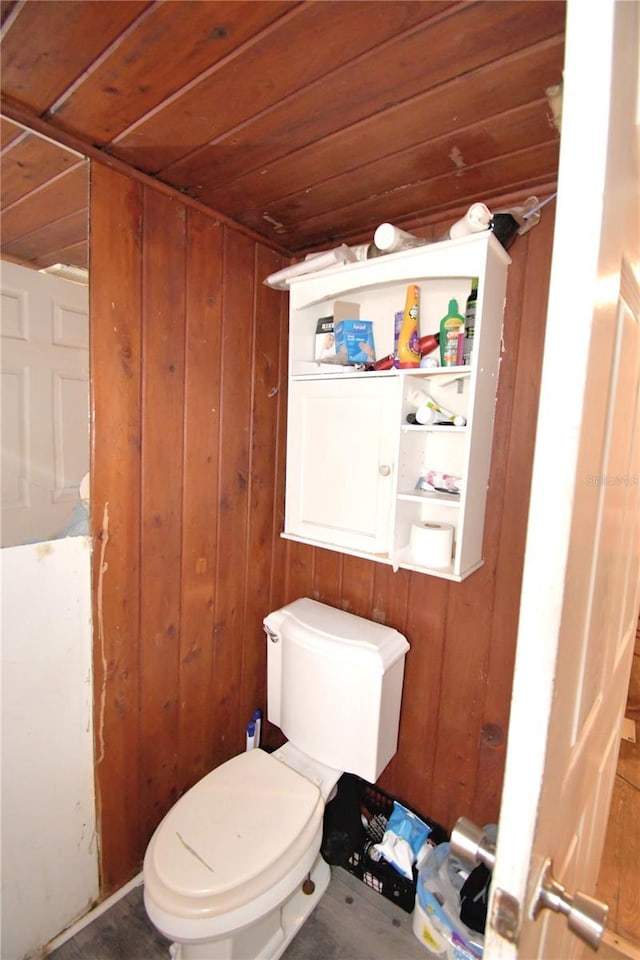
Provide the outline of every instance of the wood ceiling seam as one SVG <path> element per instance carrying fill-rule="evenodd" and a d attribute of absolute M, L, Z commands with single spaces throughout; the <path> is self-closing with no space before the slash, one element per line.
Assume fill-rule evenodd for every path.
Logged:
<path fill-rule="evenodd" d="M 302 93 L 312 91 L 326 83 L 327 76 L 335 77 L 343 71 L 351 69 L 362 60 L 373 55 L 379 56 L 387 46 L 392 45 L 418 31 L 425 29 L 425 25 L 431 27 L 439 21 L 456 13 L 462 8 L 470 6 L 465 0 L 461 0 L 450 7 L 420 21 L 370 47 L 338 66 L 333 66 L 321 75 L 271 102 L 261 109 L 170 161 L 167 165 L 154 166 L 153 175 L 163 176 L 172 166 L 189 161 L 218 143 L 221 138 L 230 138 L 258 120 L 268 116 L 274 110 L 283 108 Z M 155 117 L 202 83 L 206 82 L 217 71 L 212 68 L 200 75 L 146 114 L 109 142 L 108 149 L 113 149 L 113 156 L 122 156 L 116 149 L 124 140 L 147 122 Z M 226 61 L 220 61 L 219 66 L 227 65 L 233 58 L 230 54 Z M 281 18 L 271 26 L 282 26 L 285 18 Z M 257 38 L 261 38 L 263 34 L 256 34 L 251 43 Z M 129 149 L 129 145 L 125 144 L 124 149 Z M 244 52 L 244 48 L 238 48 L 240 52 Z"/>
<path fill-rule="evenodd" d="M 390 160 L 399 159 L 405 156 L 410 160 L 417 149 L 421 151 L 429 148 L 436 151 L 440 146 L 446 147 L 451 140 L 477 128 L 477 123 L 470 123 L 430 139 L 416 142 L 397 151 L 393 151 L 367 163 L 360 163 L 356 168 L 360 181 L 362 172 L 377 166 L 386 166 Z M 280 196 L 260 205 L 261 214 L 270 213 L 277 218 L 278 214 L 273 208 L 283 203 L 305 195 L 310 191 L 320 191 L 333 183 L 351 176 L 352 170 L 337 172 L 326 178 L 309 184 L 305 187 Z M 537 105 L 547 107 L 546 98 L 542 97 L 537 100 L 493 114 L 483 119 L 483 128 L 491 123 L 521 112 Z M 464 163 L 462 168 L 447 170 L 437 176 L 454 176 L 462 169 L 472 169 L 488 161 L 483 160 L 473 164 Z M 494 159 L 514 153 L 513 149 L 509 148 L 508 152 L 492 154 Z M 557 137 L 553 136 L 538 142 L 534 145 L 558 141 Z M 436 177 L 428 177 L 429 181 Z M 524 149 L 530 149 L 530 145 Z"/>
<path fill-rule="evenodd" d="M 305 246 L 311 246 L 320 243 L 341 243 L 354 232 L 347 227 L 331 230 L 330 238 L 327 242 L 327 227 L 321 225 L 326 221 L 335 222 L 336 213 L 343 217 L 349 212 L 349 207 L 343 204 L 339 208 L 328 210 L 305 221 L 296 221 L 295 229 L 286 238 L 292 249 L 297 252 Z M 362 213 L 352 220 L 360 225 L 360 232 L 364 233 L 368 227 L 372 233 L 381 221 L 388 219 L 402 227 L 408 216 L 423 222 L 445 216 L 452 206 L 450 196 L 443 201 L 427 205 L 418 205 L 408 213 L 393 211 L 386 216 L 370 217 L 364 227 Z M 551 170 L 540 171 L 539 176 L 532 176 L 522 179 L 500 184 L 499 192 L 492 184 L 483 199 L 488 204 L 493 194 L 505 192 L 522 196 L 544 183 L 548 183 L 554 174 Z M 297 238 L 302 224 L 312 225 L 314 221 L 320 221 L 313 240 L 300 242 Z M 472 189 L 456 197 L 456 206 L 467 207 L 478 199 L 477 192 Z M 380 194 L 352 205 L 360 210 L 372 201 L 377 202 L 385 198 Z M 431 180 L 422 182 L 425 186 L 440 182 L 445 183 L 450 179 L 450 173 Z M 408 189 L 390 190 L 386 196 L 405 195 Z M 490 162 L 477 165 L 476 172 L 482 168 L 496 166 Z M 420 181 L 412 186 L 421 186 Z"/>
<path fill-rule="evenodd" d="M 319 134 L 314 140 L 307 141 L 291 150 L 285 149 L 275 158 L 262 158 L 261 162 L 247 170 L 243 170 L 239 176 L 227 178 L 223 177 L 216 182 L 216 190 L 246 178 L 250 178 L 267 165 L 276 164 L 281 161 L 287 161 L 301 151 L 309 150 L 313 151 L 317 143 L 324 144 L 345 135 L 346 130 L 350 132 L 367 125 L 379 124 L 382 116 L 392 116 L 404 111 L 413 109 L 418 102 L 425 101 L 434 96 L 441 97 L 446 95 L 448 90 L 460 85 L 461 79 L 459 75 L 448 79 L 428 90 L 419 92 L 382 111 L 375 111 L 338 129 Z M 255 123 L 263 116 L 280 109 L 314 86 L 310 84 L 284 100 L 274 104 L 223 134 L 196 148 L 160 171 L 165 182 L 172 183 L 180 189 L 182 185 L 179 180 L 171 180 L 171 171 L 195 159 L 200 155 L 206 156 L 207 151 L 219 144 L 224 144 L 229 138 Z M 560 33 L 516 51 L 503 59 L 508 66 L 518 59 L 522 60 L 530 55 L 563 45 L 564 39 Z M 475 80 L 483 73 L 492 69 L 494 62 L 490 61 L 464 74 L 465 81 Z"/>
<path fill-rule="evenodd" d="M 51 228 L 68 225 L 74 226 L 74 221 L 78 221 L 79 215 L 85 216 L 87 212 L 81 209 L 62 216 L 50 221 L 44 226 L 39 227 L 20 237 L 14 239 L 8 244 L 6 249 L 11 252 L 19 245 L 23 247 L 31 242 L 40 235 L 46 238 L 46 235 L 51 232 Z M 51 249 L 55 249 L 60 245 L 56 243 L 51 248 L 42 250 L 37 256 L 47 256 Z M 75 239 L 65 244 L 65 246 L 72 246 L 82 241 Z"/>
<path fill-rule="evenodd" d="M 448 182 L 451 178 L 453 172 L 449 171 L 435 177 L 424 179 L 418 179 L 410 183 L 394 186 L 385 191 L 381 191 L 373 194 L 364 200 L 384 198 L 383 197 L 405 192 L 407 189 L 442 182 Z M 496 161 L 495 158 L 475 164 L 470 164 L 464 168 L 464 173 L 473 173 L 485 167 L 494 165 Z M 531 151 L 531 146 L 520 150 L 511 152 L 506 156 L 510 158 L 523 155 Z M 558 146 L 557 137 L 535 145 L 535 148 L 542 148 L 548 145 Z M 360 199 L 348 205 L 342 204 L 337 208 L 343 211 L 351 206 L 358 206 L 364 201 Z M 297 227 L 314 219 L 319 215 L 317 214 L 306 219 L 297 219 L 296 223 Z M 516 182 L 505 185 L 507 189 L 515 189 Z M 324 211 L 320 216 L 325 216 L 332 211 Z M 463 171 L 458 171 L 459 176 Z M 538 180 L 535 176 L 532 180 Z M 517 183 L 522 182 L 518 179 Z"/>
<path fill-rule="evenodd" d="M 124 138 L 132 133 L 142 125 L 172 104 L 234 60 L 238 59 L 259 42 L 283 24 L 298 15 L 304 7 L 304 2 L 300 2 L 290 10 L 264 27 L 233 50 L 163 100 L 136 120 L 105 145 L 109 147 L 116 146 Z"/>
<path fill-rule="evenodd" d="M 292 256 L 292 252 L 271 238 L 259 234 L 227 216 L 184 194 L 176 188 L 133 167 L 125 161 L 110 155 L 98 147 L 81 141 L 79 137 L 53 126 L 49 121 L 37 115 L 31 114 L 24 106 L 1 94 L 0 99 L 0 112 L 9 118 L 30 128 L 35 133 L 42 133 L 53 141 L 82 152 L 85 157 L 113 170 L 123 174 L 136 181 L 180 200 L 185 206 L 189 206 L 247 236 L 254 241 L 265 245 L 276 252 L 288 257 Z"/>
<path fill-rule="evenodd" d="M 467 0 L 461 0 L 458 3 L 401 31 L 360 53 L 355 57 L 319 76 L 268 105 L 261 110 L 191 150 L 172 162 L 166 167 L 157 169 L 156 175 L 164 177 L 171 167 L 190 161 L 210 148 L 244 130 L 256 121 L 264 118 L 276 110 L 286 108 L 287 104 L 301 96 L 323 85 L 328 75 L 332 77 L 351 69 L 362 60 L 374 55 L 379 56 L 386 46 L 397 44 L 398 40 L 425 29 L 425 23 L 430 26 L 459 12 L 460 8 L 469 7 Z M 110 145 L 115 144 L 129 131 L 124 131 L 120 136 L 111 141 Z M 142 119 L 129 129 L 133 130 L 146 118 Z M 186 92 L 186 86 L 180 92 Z"/>
<path fill-rule="evenodd" d="M 27 129 L 21 128 L 19 134 L 11 140 L 7 142 L 0 147 L 0 160 L 8 154 L 12 150 L 24 143 L 30 133 Z M 4 117 L 1 119 L 9 119 Z"/>
<path fill-rule="evenodd" d="M 17 18 L 21 10 L 26 4 L 27 0 L 18 0 L 9 11 L 6 17 L 3 21 L 0 28 L 0 43 L 4 38 L 5 36 L 11 28 L 14 22 Z"/>
<path fill-rule="evenodd" d="M 72 173 L 77 171 L 88 162 L 83 156 L 77 163 L 53 176 L 26 193 L 9 203 L 3 202 L 0 215 L 4 215 L 20 204 L 28 201 L 34 198 L 44 190 L 49 189 L 51 186 Z"/>
<path fill-rule="evenodd" d="M 52 120 L 65 103 L 88 77 L 92 76 L 99 68 L 129 37 L 158 7 L 166 0 L 153 0 L 116 38 L 109 43 L 102 53 L 97 56 L 55 100 L 42 114 L 44 119 Z"/>
<path fill-rule="evenodd" d="M 30 137 L 34 136 L 34 131 L 27 126 L 0 114 L 2 118 L 20 129 L 20 134 L 15 138 L 3 146 L 0 150 L 0 159 L 10 150 L 23 143 Z M 52 137 L 44 134 L 38 134 L 39 138 L 47 141 L 59 149 L 67 152 L 73 155 L 79 159 L 84 159 L 84 154 L 70 147 L 62 145 L 61 143 Z"/>
<path fill-rule="evenodd" d="M 64 1 L 62 2 L 28 2 L 21 7 L 20 14 L 12 23 L 12 29 L 6 33 L 2 45 L 3 66 L 2 71 L 3 90 L 16 100 L 41 115 L 45 114 L 51 103 L 100 52 L 120 30 L 148 4 L 150 0 L 126 0 L 111 4 L 97 0 L 87 0 L 83 3 Z"/>

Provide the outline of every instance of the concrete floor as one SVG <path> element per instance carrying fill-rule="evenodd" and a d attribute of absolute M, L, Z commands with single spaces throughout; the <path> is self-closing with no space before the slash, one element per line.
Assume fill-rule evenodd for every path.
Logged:
<path fill-rule="evenodd" d="M 313 913 L 282 955 L 282 960 L 428 960 L 429 954 L 413 935 L 411 916 L 339 867 L 332 867 L 332 876 L 329 888 Z M 169 960 L 168 943 L 152 926 L 145 913 L 142 898 L 142 886 L 137 886 L 111 908 L 48 955 L 48 960 Z"/>

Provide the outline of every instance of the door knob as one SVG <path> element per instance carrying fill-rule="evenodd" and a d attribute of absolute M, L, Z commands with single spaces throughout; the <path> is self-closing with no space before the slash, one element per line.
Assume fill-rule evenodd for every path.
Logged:
<path fill-rule="evenodd" d="M 597 949 L 605 929 L 609 906 L 579 891 L 571 897 L 563 886 L 553 876 L 551 859 L 544 862 L 537 884 L 531 908 L 531 915 L 535 921 L 542 909 L 549 909 L 566 916 L 570 930 L 593 948 Z M 491 871 L 495 863 L 495 846 L 482 829 L 466 818 L 461 816 L 455 825 L 451 834 L 451 850 L 457 856 L 473 864 L 484 863 Z M 491 924 L 500 935 L 511 942 L 517 942 L 521 920 L 518 901 L 511 895 L 501 890 L 495 889 Z"/>
<path fill-rule="evenodd" d="M 495 844 L 488 838 L 483 830 L 465 817 L 460 817 L 454 827 L 450 837 L 451 851 L 457 856 L 474 864 L 483 863 L 489 870 L 493 869 L 495 858 Z"/>
<path fill-rule="evenodd" d="M 567 893 L 565 887 L 554 878 L 552 873 L 553 863 L 548 857 L 543 865 L 532 905 L 532 915 L 535 920 L 540 911 L 545 908 L 566 915 L 569 928 L 592 948 L 597 949 L 605 929 L 609 906 L 583 893 L 579 892 L 572 896 Z"/>
<path fill-rule="evenodd" d="M 391 467 L 387 465 L 380 465 L 379 468 L 379 474 L 384 477 L 386 477 L 390 475 L 391 471 Z"/>

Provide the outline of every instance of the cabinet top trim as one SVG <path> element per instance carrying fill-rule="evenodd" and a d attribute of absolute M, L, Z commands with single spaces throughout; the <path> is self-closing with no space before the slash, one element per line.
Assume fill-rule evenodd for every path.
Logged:
<path fill-rule="evenodd" d="M 292 308 L 299 309 L 317 302 L 369 287 L 381 286 L 385 284 L 440 277 L 467 276 L 483 276 L 488 259 L 498 259 L 508 266 L 512 260 L 490 230 L 479 233 L 457 239 L 430 243 L 407 250 L 353 263 L 337 265 L 310 275 L 301 276 L 290 281 L 290 304 Z"/>

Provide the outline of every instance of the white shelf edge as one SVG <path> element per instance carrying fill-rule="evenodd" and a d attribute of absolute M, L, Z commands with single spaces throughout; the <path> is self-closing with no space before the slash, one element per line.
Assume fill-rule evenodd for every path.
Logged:
<path fill-rule="evenodd" d="M 290 380 L 300 380 L 334 378 L 342 379 L 351 378 L 363 379 L 378 377 L 404 377 L 408 376 L 435 377 L 449 376 L 452 381 L 471 376 L 473 368 L 468 366 L 452 367 L 422 368 L 375 370 L 357 370 L 352 365 L 323 364 L 312 361 L 298 360 L 293 363 L 316 367 L 300 372 L 290 371 Z"/>
<path fill-rule="evenodd" d="M 459 574 L 453 572 L 453 564 L 446 568 L 430 568 L 418 565 L 405 558 L 409 553 L 408 546 L 396 552 L 393 558 L 387 553 L 382 554 L 370 553 L 344 548 L 340 548 L 337 552 L 362 559 L 385 564 L 392 567 L 395 573 L 400 569 L 404 569 L 456 582 L 461 582 L 482 566 L 484 565 L 484 559 L 482 559 Z M 319 548 L 336 552 L 336 547 L 329 544 L 285 532 L 281 532 L 281 538 Z"/>
<path fill-rule="evenodd" d="M 372 560 L 376 562 L 382 562 L 391 565 L 392 561 L 390 554 L 387 552 L 374 553 L 372 552 L 360 551 L 342 546 L 338 546 L 322 541 L 315 540 L 311 538 L 284 531 L 280 534 L 281 538 L 315 547 L 329 550 L 364 559 Z"/>
<path fill-rule="evenodd" d="M 420 494 L 411 492 L 405 492 L 396 494 L 396 499 L 403 502 L 409 502 L 423 504 L 428 503 L 435 504 L 449 508 L 459 508 L 461 503 L 460 496 L 456 499 L 449 499 L 437 494 L 429 496 L 421 496 Z"/>
<path fill-rule="evenodd" d="M 426 425 L 412 424 L 404 423 L 400 428 L 402 433 L 421 433 L 425 432 L 440 433 L 457 433 L 464 434 L 468 430 L 467 426 L 433 425 Z"/>
<path fill-rule="evenodd" d="M 484 563 L 484 558 L 458 574 L 453 571 L 453 563 L 449 567 L 441 568 L 430 568 L 418 565 L 406 558 L 410 551 L 408 547 L 406 547 L 397 552 L 394 564 L 394 569 L 405 569 L 424 574 L 434 576 L 456 582 L 461 582 L 482 566 Z"/>

